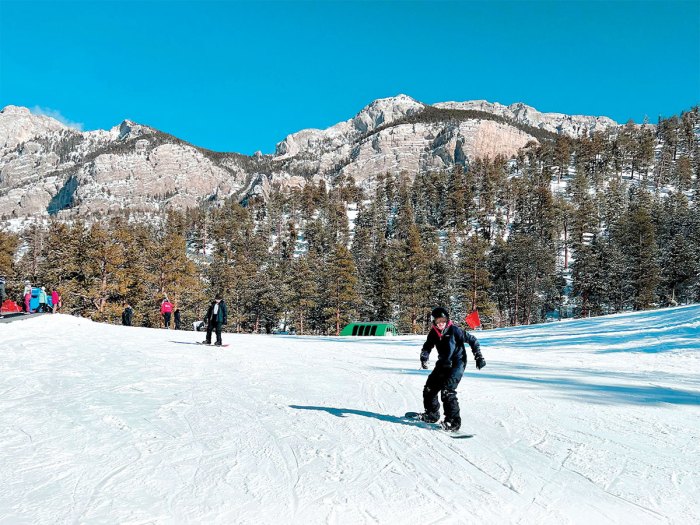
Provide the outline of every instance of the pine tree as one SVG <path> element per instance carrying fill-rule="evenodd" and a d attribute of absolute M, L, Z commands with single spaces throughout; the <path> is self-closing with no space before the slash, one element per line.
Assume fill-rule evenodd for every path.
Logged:
<path fill-rule="evenodd" d="M 324 282 L 327 295 L 325 302 L 324 314 L 335 335 L 339 335 L 342 327 L 353 319 L 358 300 L 357 291 L 357 271 L 351 254 L 344 244 L 336 243 L 333 248 L 328 260 Z"/>
<path fill-rule="evenodd" d="M 358 308 L 360 318 L 368 320 L 374 318 L 374 310 L 372 302 L 372 283 L 373 279 L 372 272 L 376 270 L 372 269 L 373 236 L 373 229 L 371 215 L 371 211 L 360 204 L 355 223 L 353 243 L 351 251 L 357 268 L 358 276 L 358 290 L 360 301 Z"/>
<path fill-rule="evenodd" d="M 458 261 L 456 271 L 458 278 L 456 285 L 456 290 L 458 301 L 462 307 L 459 311 L 460 317 L 472 311 L 478 310 L 486 323 L 494 314 L 494 306 L 489 295 L 492 284 L 490 280 L 487 251 L 489 247 L 487 242 L 475 235 L 471 235 L 460 244 Z"/>
<path fill-rule="evenodd" d="M 277 324 L 283 307 L 283 301 L 288 299 L 290 294 L 285 282 L 278 264 L 270 262 L 264 265 L 264 271 L 258 271 L 255 278 L 256 288 L 256 293 L 251 296 L 251 301 L 249 308 L 253 324 L 253 333 L 259 333 L 263 329 L 265 333 L 271 333 Z"/>
<path fill-rule="evenodd" d="M 318 303 L 318 287 L 317 276 L 319 272 L 314 270 L 316 266 L 313 256 L 302 256 L 295 260 L 292 265 L 294 277 L 291 281 L 292 295 L 292 305 L 294 325 L 298 334 L 302 335 L 308 332 L 310 328 L 311 316 Z"/>
<path fill-rule="evenodd" d="M 492 284 L 490 292 L 491 297 L 496 305 L 497 313 L 494 317 L 496 327 L 507 326 L 510 321 L 510 307 L 512 300 L 512 296 L 509 277 L 509 268 L 510 248 L 506 241 L 498 237 L 493 244 L 490 256 L 488 260 L 490 277 Z"/>
<path fill-rule="evenodd" d="M 604 308 L 603 313 L 618 313 L 631 306 L 631 298 L 633 294 L 633 286 L 627 263 L 627 258 L 620 244 L 610 239 L 606 239 L 594 244 L 598 250 L 598 276 L 600 283 L 601 304 Z"/>
<path fill-rule="evenodd" d="M 23 243 L 26 247 L 23 255 L 20 261 L 19 268 L 26 278 L 34 285 L 39 277 L 39 271 L 43 260 L 42 255 L 45 239 L 45 230 L 33 222 L 22 235 L 22 239 Z"/>
<path fill-rule="evenodd" d="M 428 271 L 429 263 L 421 242 L 420 234 L 415 224 L 409 224 L 407 234 L 400 234 L 400 239 L 393 251 L 393 264 L 395 268 L 394 274 L 395 278 L 394 289 L 396 293 L 396 301 L 399 312 L 399 327 L 401 331 L 415 334 L 422 330 L 421 322 L 423 313 L 428 306 L 426 296 L 429 289 L 428 282 L 429 276 Z"/>
<path fill-rule="evenodd" d="M 49 222 L 46 233 L 45 241 L 42 248 L 41 260 L 38 271 L 41 281 L 49 285 L 58 286 L 62 279 L 62 275 L 65 273 L 64 264 L 68 263 L 73 258 L 66 248 L 65 240 L 68 236 L 69 229 L 66 224 L 55 220 Z M 56 264 L 60 260 L 63 264 Z"/>
<path fill-rule="evenodd" d="M 393 298 L 395 294 L 395 278 L 394 274 L 395 268 L 391 263 L 387 243 L 382 234 L 378 239 L 371 257 L 369 274 L 371 281 L 370 297 L 368 301 L 372 313 L 369 320 L 382 321 L 393 321 Z"/>
<path fill-rule="evenodd" d="M 125 261 L 124 247 L 111 236 L 109 231 L 98 224 L 93 224 L 88 233 L 85 246 L 86 256 L 88 260 L 88 273 L 86 277 L 86 298 L 93 307 L 92 318 L 96 320 L 115 320 L 121 310 L 118 302 L 114 302 L 110 306 L 110 301 L 124 296 L 126 289 L 126 281 L 123 274 L 123 269 Z"/>
<path fill-rule="evenodd" d="M 554 164 L 557 169 L 557 182 L 560 183 L 563 176 L 567 175 L 569 165 L 571 160 L 572 140 L 566 135 L 556 135 L 553 157 Z"/>
<path fill-rule="evenodd" d="M 78 220 L 69 226 L 62 225 L 50 230 L 49 240 L 51 244 L 47 246 L 47 257 L 55 263 L 49 263 L 44 269 L 49 280 L 57 279 L 56 284 L 62 297 L 62 312 L 81 315 L 90 315 L 94 308 L 88 297 L 89 278 L 91 261 L 85 248 L 88 243 L 88 231 L 82 221 Z M 60 260 L 60 267 L 54 262 Z"/>
<path fill-rule="evenodd" d="M 184 291 L 190 289 L 198 284 L 193 277 L 195 273 L 194 264 L 187 258 L 186 241 L 183 235 L 175 231 L 168 231 L 155 246 L 155 251 L 158 255 L 154 273 L 157 277 L 156 283 L 158 294 L 167 294 L 171 299 L 180 297 Z"/>
<path fill-rule="evenodd" d="M 634 310 L 640 310 L 650 308 L 656 300 L 656 289 L 660 279 L 660 270 L 657 260 L 658 255 L 655 235 L 655 229 L 652 216 L 652 203 L 650 195 L 643 190 L 636 190 L 631 193 L 630 206 L 625 218 L 624 229 L 625 252 L 632 277 L 632 281 L 634 289 Z"/>
<path fill-rule="evenodd" d="M 10 279 L 14 278 L 15 274 L 14 260 L 19 244 L 19 237 L 14 234 L 0 230 L 0 276 L 4 276 L 7 278 L 6 287 L 6 291 L 9 298 L 14 298 L 10 296 L 11 283 L 10 285 Z"/>
<path fill-rule="evenodd" d="M 686 156 L 680 156 L 677 161 L 675 167 L 674 181 L 680 191 L 686 191 L 690 189 L 692 185 L 692 164 L 690 159 Z"/>
<path fill-rule="evenodd" d="M 662 252 L 661 265 L 664 270 L 662 276 L 662 287 L 664 291 L 664 304 L 671 305 L 688 302 L 691 296 L 691 288 L 696 275 L 698 254 L 691 241 L 685 235 L 676 234 Z"/>
<path fill-rule="evenodd" d="M 637 141 L 638 140 L 636 152 L 634 152 L 635 158 L 633 163 L 641 174 L 642 180 L 646 182 L 649 169 L 653 162 L 654 158 L 654 152 L 655 140 L 654 133 L 648 125 L 647 119 L 646 118 L 638 133 Z"/>
<path fill-rule="evenodd" d="M 675 304 L 688 301 L 692 294 L 691 290 L 695 274 L 696 247 L 693 242 L 693 218 L 688 199 L 681 191 L 671 193 L 664 201 L 661 207 L 657 211 L 659 216 L 655 219 L 657 239 L 657 243 L 660 248 L 660 265 L 662 269 L 660 293 L 664 304 Z"/>
<path fill-rule="evenodd" d="M 574 251 L 574 257 L 577 257 L 576 251 L 580 249 L 581 245 L 589 242 L 591 238 L 598 234 L 598 224 L 597 207 L 589 191 L 589 185 L 584 173 L 578 171 L 571 182 L 569 190 L 571 195 L 571 202 L 574 208 L 571 220 L 571 245 Z"/>
<path fill-rule="evenodd" d="M 437 231 L 427 226 L 420 233 L 422 247 L 427 264 L 426 272 L 427 276 L 424 298 L 424 309 L 418 319 L 420 323 L 418 330 L 425 333 L 431 326 L 430 311 L 437 305 L 447 306 L 453 312 L 452 298 L 454 297 L 454 251 L 453 247 L 456 243 L 455 234 L 450 230 L 445 241 L 441 241 Z M 444 247 L 444 252 L 440 247 L 441 243 Z"/>
<path fill-rule="evenodd" d="M 446 214 L 445 226 L 452 228 L 459 232 L 465 232 L 468 223 L 469 197 L 469 188 L 467 188 L 465 176 L 461 165 L 456 165 L 452 172 L 452 176 L 448 179 L 445 216 Z"/>
<path fill-rule="evenodd" d="M 595 248 L 591 245 L 581 245 L 579 249 L 576 253 L 576 258 L 572 265 L 572 291 L 574 295 L 578 300 L 581 317 L 587 317 L 599 313 L 601 306 L 598 292 L 601 285 L 599 281 L 600 276 L 598 272 L 600 261 Z"/>

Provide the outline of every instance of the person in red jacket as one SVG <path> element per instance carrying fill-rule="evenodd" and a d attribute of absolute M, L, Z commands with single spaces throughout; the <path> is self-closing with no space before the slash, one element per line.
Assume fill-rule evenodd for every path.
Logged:
<path fill-rule="evenodd" d="M 170 303 L 167 297 L 162 301 L 160 311 L 163 318 L 164 326 L 166 329 L 170 329 L 170 321 L 172 313 L 173 307 L 172 303 Z"/>
<path fill-rule="evenodd" d="M 55 287 L 54 287 L 51 293 L 52 305 L 52 313 L 56 313 L 58 309 L 62 306 L 61 303 L 61 297 L 59 293 Z"/>

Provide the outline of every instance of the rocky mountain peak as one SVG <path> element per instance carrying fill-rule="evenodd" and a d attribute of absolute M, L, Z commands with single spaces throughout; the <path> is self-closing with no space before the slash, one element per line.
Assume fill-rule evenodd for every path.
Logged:
<path fill-rule="evenodd" d="M 8 105 L 0 111 L 0 148 L 13 148 L 19 144 L 37 136 L 46 134 L 55 131 L 60 131 L 68 128 L 56 119 L 43 115 L 35 115 L 28 108 L 11 105 Z"/>
<path fill-rule="evenodd" d="M 361 110 L 351 121 L 354 129 L 361 133 L 365 133 L 373 130 L 382 125 L 386 125 L 405 117 L 421 111 L 427 106 L 404 94 L 401 94 L 395 97 L 385 98 L 376 100 Z"/>

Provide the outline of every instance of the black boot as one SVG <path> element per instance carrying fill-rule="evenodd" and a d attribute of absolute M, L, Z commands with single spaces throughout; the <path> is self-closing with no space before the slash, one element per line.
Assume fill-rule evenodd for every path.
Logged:
<path fill-rule="evenodd" d="M 425 422 L 430 423 L 435 423 L 439 421 L 440 417 L 440 413 L 432 413 L 424 412 L 419 415 L 418 419 Z"/>
<path fill-rule="evenodd" d="M 451 432 L 455 432 L 459 430 L 461 426 L 461 418 L 456 418 L 452 420 L 444 420 L 441 424 L 442 428 L 447 431 Z"/>

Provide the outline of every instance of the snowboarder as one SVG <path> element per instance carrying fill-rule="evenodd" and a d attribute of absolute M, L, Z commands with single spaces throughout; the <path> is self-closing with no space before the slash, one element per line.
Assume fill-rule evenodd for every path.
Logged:
<path fill-rule="evenodd" d="M 207 328 L 206 339 L 202 342 L 205 344 L 211 344 L 212 331 L 216 331 L 216 346 L 222 346 L 221 329 L 223 325 L 227 324 L 227 310 L 221 294 L 217 294 L 214 301 L 210 304 L 205 317 L 205 321 Z"/>
<path fill-rule="evenodd" d="M 122 313 L 122 324 L 125 326 L 132 326 L 132 322 L 133 316 L 134 311 L 130 304 L 126 301 L 122 304 L 124 304 L 124 309 Z"/>
<path fill-rule="evenodd" d="M 169 330 L 170 326 L 170 322 L 173 306 L 170 302 L 166 296 L 162 301 L 160 311 L 162 315 L 163 319 L 164 327 Z"/>
<path fill-rule="evenodd" d="M 447 431 L 458 431 L 461 425 L 460 413 L 456 389 L 463 375 L 467 359 L 465 347 L 465 342 L 469 344 L 476 362 L 477 370 L 483 368 L 486 364 L 480 350 L 480 345 L 474 336 L 464 331 L 450 321 L 448 311 L 442 307 L 437 307 L 432 312 L 433 325 L 422 348 L 420 356 L 421 368 L 427 369 L 431 350 L 435 347 L 438 353 L 438 357 L 434 370 L 430 373 L 423 390 L 424 413 L 420 415 L 420 419 L 427 422 L 434 423 L 440 419 L 440 404 L 437 398 L 440 393 L 444 408 L 445 418 L 441 424 Z"/>

